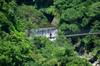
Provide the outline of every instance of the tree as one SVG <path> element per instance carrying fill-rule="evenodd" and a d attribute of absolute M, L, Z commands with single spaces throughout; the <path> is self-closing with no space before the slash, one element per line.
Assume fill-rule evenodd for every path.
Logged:
<path fill-rule="evenodd" d="M 32 62 L 33 60 L 31 56 L 32 50 L 31 51 L 31 46 L 28 40 L 26 39 L 24 38 L 26 37 L 22 37 L 23 34 L 22 33 L 18 35 L 13 34 L 15 35 L 11 35 L 4 33 L 5 36 L 0 37 L 0 51 L 1 49 L 0 54 L 0 65 L 3 66 L 7 65 L 8 66 L 16 66 L 20 65 L 18 66 L 24 65 L 24 63 L 31 60 Z"/>

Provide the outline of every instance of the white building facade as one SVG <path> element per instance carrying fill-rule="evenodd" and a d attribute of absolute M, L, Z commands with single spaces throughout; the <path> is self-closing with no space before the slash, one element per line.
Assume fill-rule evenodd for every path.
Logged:
<path fill-rule="evenodd" d="M 50 27 L 48 28 L 44 28 L 32 29 L 29 31 L 31 32 L 29 36 L 29 37 L 36 36 L 44 36 L 50 39 L 51 41 L 56 40 L 58 30 L 57 32 L 57 29 L 54 27 Z"/>

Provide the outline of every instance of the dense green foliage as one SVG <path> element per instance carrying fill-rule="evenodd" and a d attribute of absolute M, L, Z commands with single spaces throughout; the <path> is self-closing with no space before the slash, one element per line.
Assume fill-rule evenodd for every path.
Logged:
<path fill-rule="evenodd" d="M 100 31 L 100 0 L 0 0 L 0 66 L 91 66 L 91 63 L 86 59 L 90 54 L 96 59 L 100 60 L 100 35 L 89 35 L 80 37 L 68 38 L 65 37 L 66 34 L 82 33 L 87 32 L 96 32 Z M 47 27 L 54 26 L 53 23 L 57 24 L 56 27 L 59 31 L 58 35 L 56 40 L 52 42 L 48 38 L 44 37 L 35 37 L 30 40 L 28 38 L 25 33 L 25 30 L 28 29 L 44 27 Z M 54 22 L 54 19 L 56 19 L 57 23 Z M 84 56 L 82 57 L 78 56 L 80 55 Z"/>

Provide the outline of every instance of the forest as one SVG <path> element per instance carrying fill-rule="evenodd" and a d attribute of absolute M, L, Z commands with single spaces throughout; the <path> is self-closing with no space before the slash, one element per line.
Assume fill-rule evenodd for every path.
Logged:
<path fill-rule="evenodd" d="M 94 33 L 98 32 L 100 33 L 100 0 L 0 0 L 0 66 L 93 66 L 93 63 L 97 61 L 100 66 L 100 34 L 98 34 L 92 35 L 94 34 L 81 36 L 70 37 L 66 37 L 66 35 L 74 34 L 79 33 Z M 57 36 L 55 41 L 50 41 L 49 38 L 43 36 L 35 37 L 33 36 L 30 40 L 29 38 L 26 34 L 25 30 L 36 29 L 40 28 L 44 28 L 45 27 L 55 27 L 58 31 Z"/>

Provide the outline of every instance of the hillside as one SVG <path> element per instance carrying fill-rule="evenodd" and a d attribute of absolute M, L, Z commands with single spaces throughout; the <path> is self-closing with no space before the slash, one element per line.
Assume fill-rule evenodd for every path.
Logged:
<path fill-rule="evenodd" d="M 98 65 L 100 65 L 100 0 L 0 0 L 0 66 L 93 66 L 94 63 L 98 62 Z M 45 28 L 51 28 L 54 27 L 57 32 L 56 40 L 52 41 L 51 41 L 45 36 L 31 36 L 31 40 L 25 31 L 28 30 L 28 34 L 31 34 L 31 30 Z M 49 31 L 47 32 L 51 34 Z"/>

